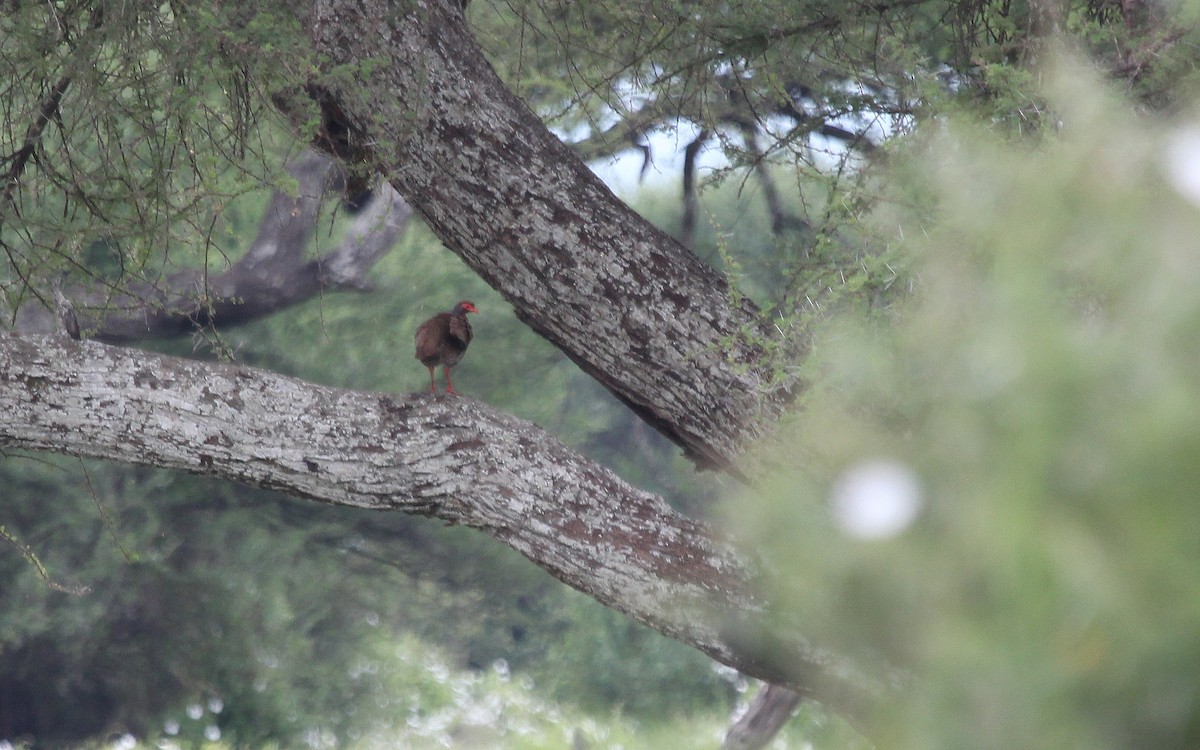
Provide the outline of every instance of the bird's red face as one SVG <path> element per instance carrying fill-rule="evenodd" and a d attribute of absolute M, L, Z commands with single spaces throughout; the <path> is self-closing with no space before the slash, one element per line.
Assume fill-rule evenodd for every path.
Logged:
<path fill-rule="evenodd" d="M 470 313 L 478 313 L 477 309 L 473 303 L 469 301 L 462 301 L 457 305 L 463 312 Z"/>

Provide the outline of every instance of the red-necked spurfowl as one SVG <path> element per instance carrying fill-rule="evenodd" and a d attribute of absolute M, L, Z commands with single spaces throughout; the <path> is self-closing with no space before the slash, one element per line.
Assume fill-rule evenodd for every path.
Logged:
<path fill-rule="evenodd" d="M 429 369 L 432 392 L 437 393 L 434 370 L 439 365 L 443 366 L 447 393 L 454 393 L 449 369 L 459 362 L 472 339 L 472 330 L 467 317 L 467 313 L 478 313 L 477 309 L 471 301 L 459 301 L 450 312 L 442 312 L 430 318 L 417 328 L 415 336 L 416 357 Z"/>

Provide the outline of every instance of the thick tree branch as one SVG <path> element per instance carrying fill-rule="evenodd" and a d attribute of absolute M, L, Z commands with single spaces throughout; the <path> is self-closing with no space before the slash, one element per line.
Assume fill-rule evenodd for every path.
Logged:
<path fill-rule="evenodd" d="M 731 468 L 753 440 L 770 431 L 791 394 L 773 384 L 760 337 L 766 335 L 754 306 L 731 293 L 725 278 L 623 204 L 497 77 L 470 35 L 456 3 L 438 0 L 400 10 L 389 2 L 316 1 L 308 21 L 318 53 L 336 73 L 309 86 L 330 135 L 317 141 L 337 140 L 339 156 L 384 174 L 442 240 L 512 304 L 518 316 L 703 465 Z"/>
<path fill-rule="evenodd" d="M 819 697 L 850 716 L 859 716 L 886 688 L 854 672 L 851 665 L 787 635 L 769 636 L 767 608 L 751 591 L 752 567 L 704 525 L 674 512 L 661 498 L 630 486 L 608 470 L 571 451 L 541 429 L 467 398 L 365 393 L 328 388 L 248 367 L 204 363 L 65 338 L 0 332 L 0 446 L 61 453 L 186 470 L 278 490 L 322 502 L 415 513 L 477 528 L 514 548 L 559 579 L 650 626 L 743 671 Z"/>
<path fill-rule="evenodd" d="M 323 197 L 340 184 L 329 157 L 310 151 L 288 166 L 297 188 L 294 194 L 277 189 L 265 211 L 256 238 L 242 258 L 218 274 L 199 269 L 177 272 L 156 283 L 139 282 L 123 285 L 120 292 L 78 288 L 65 290 L 84 336 L 112 343 L 125 343 L 148 338 L 188 334 L 210 325 L 230 327 L 255 320 L 330 291 L 368 289 L 367 274 L 403 232 L 413 211 L 385 184 L 352 223 L 341 243 L 313 259 L 306 253 L 316 229 Z M 53 319 L 45 306 L 33 301 L 19 311 L 15 328 L 27 332 L 53 331 Z"/>

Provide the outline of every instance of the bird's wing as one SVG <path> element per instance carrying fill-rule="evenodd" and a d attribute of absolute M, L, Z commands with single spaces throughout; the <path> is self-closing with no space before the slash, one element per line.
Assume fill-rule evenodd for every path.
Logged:
<path fill-rule="evenodd" d="M 473 334 L 470 324 L 465 315 L 450 316 L 448 323 L 448 332 L 451 337 L 461 342 L 461 346 L 464 350 L 471 341 Z"/>
<path fill-rule="evenodd" d="M 417 329 L 415 335 L 415 357 L 424 362 L 431 360 L 437 361 L 440 357 L 443 340 L 449 329 L 451 316 L 447 313 L 439 313 L 423 323 Z"/>

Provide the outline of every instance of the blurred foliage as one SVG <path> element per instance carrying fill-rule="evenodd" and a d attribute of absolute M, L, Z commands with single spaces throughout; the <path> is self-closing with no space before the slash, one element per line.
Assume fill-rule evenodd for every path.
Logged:
<path fill-rule="evenodd" d="M 14 739 L 34 737 L 39 746 L 76 742 L 117 730 L 153 737 L 161 730 L 163 720 L 184 703 L 223 702 L 220 727 L 229 740 L 246 747 L 299 734 L 312 721 L 329 722 L 332 731 L 343 732 L 357 708 L 366 712 L 389 687 L 378 680 L 345 675 L 359 653 L 384 637 L 368 622 L 397 605 L 368 586 L 345 586 L 357 563 L 333 542 L 345 532 L 331 513 L 308 515 L 304 534 L 295 531 L 294 501 L 185 475 L 59 459 L 45 462 L 11 459 L 0 465 L 7 528 L 36 549 L 53 577 L 85 583 L 91 590 L 79 596 L 52 590 L 20 556 L 0 555 L 5 584 L 0 589 L 0 735 Z"/>
<path fill-rule="evenodd" d="M 1064 116 L 1062 133 L 1030 145 L 1013 145 L 964 119 L 912 143 L 904 172 L 923 176 L 922 201 L 898 201 L 878 219 L 901 229 L 916 264 L 917 293 L 892 315 L 845 315 L 823 327 L 817 354 L 806 364 L 815 385 L 776 450 L 800 470 L 778 479 L 763 496 L 738 505 L 737 522 L 780 573 L 773 583 L 782 623 L 798 623 L 814 640 L 853 655 L 872 670 L 906 669 L 914 684 L 875 717 L 874 734 L 884 748 L 1016 747 L 1191 748 L 1200 744 L 1200 518 L 1195 500 L 1200 473 L 1200 252 L 1200 195 L 1195 187 L 1200 152 L 1194 124 L 1118 115 L 1122 103 L 1076 64 L 1054 73 L 1046 98 Z M 883 460 L 916 479 L 915 521 L 867 539 L 838 516 L 850 473 Z M 856 491 L 860 510 L 882 514 L 909 492 L 902 480 Z"/>
<path fill-rule="evenodd" d="M 602 607 L 582 594 L 567 592 L 560 600 L 557 631 L 548 638 L 546 657 L 535 674 L 560 701 L 572 701 L 597 712 L 617 710 L 644 720 L 678 711 L 694 714 L 730 704 L 735 696 L 736 674 L 729 670 L 719 670 L 712 660 L 691 648 L 666 638 L 616 611 Z"/>

